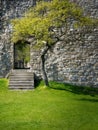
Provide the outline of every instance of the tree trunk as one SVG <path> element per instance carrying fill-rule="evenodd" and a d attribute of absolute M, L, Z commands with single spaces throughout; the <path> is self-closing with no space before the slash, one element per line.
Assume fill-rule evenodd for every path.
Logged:
<path fill-rule="evenodd" d="M 48 78 L 45 70 L 45 56 L 49 48 L 48 46 L 46 49 L 45 48 L 41 56 L 42 65 L 42 69 L 43 79 L 46 86 L 49 86 Z"/>

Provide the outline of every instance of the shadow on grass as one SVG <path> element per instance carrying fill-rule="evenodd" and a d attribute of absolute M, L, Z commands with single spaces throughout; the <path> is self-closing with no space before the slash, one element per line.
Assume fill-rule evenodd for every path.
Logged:
<path fill-rule="evenodd" d="M 48 84 L 50 84 L 50 88 L 59 90 L 63 90 L 71 92 L 77 94 L 81 94 L 94 96 L 98 94 L 98 88 L 94 88 L 83 86 L 79 86 L 68 84 L 62 83 L 58 83 L 53 81 L 49 81 L 51 82 Z"/>
<path fill-rule="evenodd" d="M 44 82 L 42 80 L 38 78 L 39 77 L 34 74 L 34 87 L 36 88 L 40 86 L 41 84 L 42 83 Z"/>
<path fill-rule="evenodd" d="M 79 99 L 79 101 L 83 101 L 86 102 L 84 101 L 94 102 L 98 102 L 98 99 L 91 99 L 81 98 L 83 99 Z"/>

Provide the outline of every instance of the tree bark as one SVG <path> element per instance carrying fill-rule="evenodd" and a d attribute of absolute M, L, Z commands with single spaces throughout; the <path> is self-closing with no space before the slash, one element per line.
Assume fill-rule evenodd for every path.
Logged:
<path fill-rule="evenodd" d="M 44 50 L 41 56 L 42 65 L 42 69 L 43 79 L 46 86 L 50 86 L 49 85 L 47 74 L 45 70 L 45 54 L 46 56 L 48 49 L 49 51 L 49 47 L 47 46 Z"/>

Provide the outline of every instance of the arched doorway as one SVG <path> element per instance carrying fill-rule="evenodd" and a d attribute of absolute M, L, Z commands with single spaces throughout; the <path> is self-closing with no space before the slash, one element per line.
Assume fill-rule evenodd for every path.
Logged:
<path fill-rule="evenodd" d="M 14 44 L 14 69 L 29 69 L 30 67 L 30 43 L 26 41 L 18 41 L 18 42 Z"/>

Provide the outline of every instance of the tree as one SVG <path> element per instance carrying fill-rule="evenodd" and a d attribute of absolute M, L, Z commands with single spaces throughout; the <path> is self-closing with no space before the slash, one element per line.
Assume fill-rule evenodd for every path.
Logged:
<path fill-rule="evenodd" d="M 43 79 L 45 81 L 45 85 L 48 86 L 49 86 L 47 75 L 45 69 L 45 56 L 47 53 L 56 42 L 61 40 L 61 36 L 64 35 L 66 35 L 68 30 L 69 30 L 69 26 L 73 26 L 75 28 L 88 28 L 95 25 L 97 20 L 91 19 L 90 17 L 86 16 L 84 16 L 83 11 L 80 7 L 79 7 L 74 3 L 68 1 L 70 0 L 53 0 L 49 2 L 46 2 L 41 0 L 37 4 L 36 2 L 36 6 L 28 10 L 22 18 L 16 19 L 12 21 L 13 29 L 12 36 L 12 40 L 14 43 L 20 40 L 22 40 L 21 41 L 26 39 L 32 37 L 36 40 L 36 44 L 35 45 L 36 49 L 38 49 L 43 50 L 41 56 L 42 65 Z"/>

